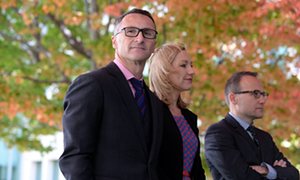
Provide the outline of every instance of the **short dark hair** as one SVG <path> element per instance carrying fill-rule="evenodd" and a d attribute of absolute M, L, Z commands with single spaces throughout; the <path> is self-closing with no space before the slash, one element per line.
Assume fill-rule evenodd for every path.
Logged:
<path fill-rule="evenodd" d="M 240 91 L 240 82 L 242 78 L 242 77 L 246 76 L 250 76 L 257 77 L 257 72 L 245 71 L 240 71 L 235 73 L 228 79 L 226 83 L 224 92 L 225 96 L 225 100 L 228 106 L 229 104 L 228 94 L 231 92 L 236 92 Z"/>
<path fill-rule="evenodd" d="M 126 12 L 120 16 L 116 18 L 115 23 L 115 27 L 117 27 L 123 19 L 126 16 L 130 14 L 134 14 L 133 13 L 137 14 L 141 14 L 146 16 L 150 18 L 154 24 L 155 28 L 156 26 L 155 22 L 151 14 L 147 11 L 142 9 L 135 8 L 131 10 Z"/>

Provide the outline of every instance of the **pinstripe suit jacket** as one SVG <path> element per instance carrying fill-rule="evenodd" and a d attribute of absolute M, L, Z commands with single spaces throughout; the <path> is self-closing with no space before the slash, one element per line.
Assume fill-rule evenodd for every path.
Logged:
<path fill-rule="evenodd" d="M 139 112 L 139 110 L 127 81 L 122 73 L 115 64 L 112 62 L 103 68 L 80 76 L 70 85 L 64 101 L 63 129 L 65 149 L 59 160 L 60 168 L 67 180 L 115 180 L 119 179 L 130 180 L 134 179 L 149 180 L 158 180 L 157 169 L 158 155 L 161 144 L 162 130 L 162 104 L 154 94 L 146 87 L 146 94 L 148 98 L 152 128 L 151 136 L 152 136 L 151 150 L 147 148 L 142 121 Z"/>

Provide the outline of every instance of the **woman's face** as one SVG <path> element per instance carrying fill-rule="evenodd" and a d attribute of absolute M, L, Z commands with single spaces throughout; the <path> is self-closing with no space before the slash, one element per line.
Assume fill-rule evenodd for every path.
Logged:
<path fill-rule="evenodd" d="M 172 84 L 174 89 L 180 92 L 189 90 L 192 86 L 192 83 L 194 72 L 192 65 L 192 61 L 190 57 L 186 51 L 181 51 L 176 57 L 173 62 L 171 70 L 168 76 L 171 84 Z"/>

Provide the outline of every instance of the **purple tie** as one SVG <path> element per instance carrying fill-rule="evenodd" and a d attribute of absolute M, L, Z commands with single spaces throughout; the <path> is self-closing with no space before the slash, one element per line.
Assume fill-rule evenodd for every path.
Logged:
<path fill-rule="evenodd" d="M 142 116 L 144 116 L 146 107 L 145 106 L 145 96 L 143 86 L 143 81 L 138 80 L 135 78 L 131 78 L 130 81 L 135 90 L 135 99 L 137 103 L 139 108 L 140 108 L 140 113 L 141 111 Z"/>

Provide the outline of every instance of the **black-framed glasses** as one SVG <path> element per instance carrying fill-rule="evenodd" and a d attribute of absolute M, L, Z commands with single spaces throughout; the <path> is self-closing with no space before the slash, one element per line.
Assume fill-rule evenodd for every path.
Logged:
<path fill-rule="evenodd" d="M 140 31 L 141 32 L 142 32 L 143 37 L 149 39 L 156 39 L 156 35 L 158 34 L 156 30 L 151 29 L 147 28 L 140 29 L 136 27 L 126 27 L 122 28 L 118 33 L 114 34 L 117 35 L 123 31 L 125 32 L 125 36 L 130 37 L 137 37 Z"/>
<path fill-rule="evenodd" d="M 255 97 L 257 99 L 259 99 L 262 95 L 264 97 L 268 97 L 269 95 L 269 93 L 264 91 L 256 90 L 252 90 L 254 91 L 244 91 L 234 92 L 234 94 L 244 94 L 248 93 Z"/>

